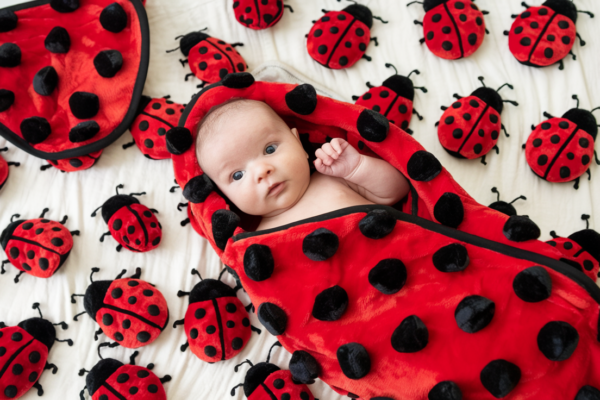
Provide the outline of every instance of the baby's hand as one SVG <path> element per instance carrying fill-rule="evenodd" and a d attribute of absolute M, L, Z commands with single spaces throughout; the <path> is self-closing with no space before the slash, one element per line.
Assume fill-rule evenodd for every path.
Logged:
<path fill-rule="evenodd" d="M 314 162 L 317 171 L 323 174 L 343 178 L 345 178 L 352 174 L 358 166 L 362 157 L 345 139 L 335 138 L 328 143 L 323 144 L 321 148 L 317 150 L 315 154 L 317 158 Z"/>

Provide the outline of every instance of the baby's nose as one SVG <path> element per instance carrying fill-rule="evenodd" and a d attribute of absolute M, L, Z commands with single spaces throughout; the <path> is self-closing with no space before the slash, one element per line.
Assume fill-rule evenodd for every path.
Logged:
<path fill-rule="evenodd" d="M 261 164 L 257 166 L 257 180 L 259 183 L 273 173 L 274 169 L 272 165 L 268 164 L 264 163 L 266 164 Z"/>

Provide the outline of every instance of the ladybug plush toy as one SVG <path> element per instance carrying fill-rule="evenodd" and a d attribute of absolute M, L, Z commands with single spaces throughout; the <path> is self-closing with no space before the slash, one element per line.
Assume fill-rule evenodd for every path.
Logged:
<path fill-rule="evenodd" d="M 194 75 L 203 82 L 196 87 L 200 88 L 207 84 L 216 83 L 225 77 L 228 73 L 242 72 L 246 71 L 247 65 L 244 59 L 235 48 L 244 44 L 238 43 L 229 44 L 222 40 L 210 36 L 204 33 L 204 30 L 189 33 L 178 37 L 176 39 L 180 38 L 180 46 L 175 49 L 166 51 L 171 52 L 179 49 L 188 58 L 179 60 L 184 67 L 187 62 L 192 72 L 185 77 L 185 80 Z"/>
<path fill-rule="evenodd" d="M 167 396 L 163 387 L 163 383 L 171 381 L 171 377 L 166 374 L 163 378 L 159 378 L 151 371 L 154 367 L 154 364 L 149 364 L 146 368 L 135 365 L 135 358 L 138 354 L 137 350 L 130 356 L 130 364 L 126 365 L 117 360 L 109 358 L 100 360 L 90 371 L 83 369 L 79 371 L 79 376 L 83 376 L 87 371 L 86 385 L 80 393 L 80 399 L 85 400 L 83 391 L 87 388 L 92 400 L 106 400 L 110 399 L 131 400 L 166 400 Z"/>
<path fill-rule="evenodd" d="M 507 83 L 494 90 L 485 86 L 483 77 L 478 78 L 484 86 L 477 89 L 469 96 L 464 98 L 456 94 L 453 96 L 458 99 L 449 107 L 441 107 L 445 111 L 438 123 L 438 137 L 445 150 L 450 154 L 458 158 L 474 159 L 483 156 L 481 163 L 485 164 L 485 156 L 491 149 L 495 147 L 499 137 L 499 133 L 502 128 L 508 138 L 506 131 L 502 124 L 500 115 L 503 109 L 503 103 L 507 102 L 517 106 L 516 102 L 509 100 L 503 100 L 497 92 L 505 86 L 514 89 L 511 85 Z"/>
<path fill-rule="evenodd" d="M 0 362 L 3 366 L 0 377 L 0 400 L 20 398 L 32 387 L 36 388 L 39 396 L 43 396 L 44 390 L 38 381 L 44 370 L 51 369 L 54 375 L 58 369 L 55 365 L 47 363 L 48 354 L 55 341 L 60 342 L 66 342 L 70 346 L 74 345 L 71 339 L 61 340 L 56 338 L 55 326 L 59 324 L 64 331 L 69 327 L 65 322 L 54 324 L 43 318 L 38 303 L 34 303 L 32 308 L 38 310 L 40 318 L 35 317 L 22 321 L 16 326 L 7 327 L 4 323 L 0 321 Z"/>
<path fill-rule="evenodd" d="M 489 208 L 493 209 L 502 213 L 509 216 L 517 215 L 517 211 L 512 204 L 518 200 L 522 199 L 523 200 L 527 200 L 526 196 L 521 195 L 509 203 L 500 200 L 500 194 L 496 187 L 493 187 L 491 190 L 492 192 L 497 194 L 497 201 L 496 201 L 489 205 Z"/>
<path fill-rule="evenodd" d="M 595 141 L 598 131 L 597 121 L 591 112 L 600 109 L 600 106 L 590 111 L 579 109 L 579 101 L 577 96 L 573 94 L 572 99 L 577 100 L 577 107 L 568 111 L 560 118 L 554 117 L 546 112 L 543 114 L 549 119 L 536 126 L 532 126 L 533 130 L 524 146 L 527 161 L 533 172 L 541 178 L 550 182 L 567 182 L 575 180 L 575 188 L 578 189 L 580 176 L 587 171 L 590 177 L 589 167 L 596 154 L 594 148 Z M 595 162 L 600 165 L 597 157 Z"/>
<path fill-rule="evenodd" d="M 379 17 L 374 17 L 368 7 L 358 4 L 353 4 L 340 11 L 331 11 L 321 10 L 326 14 L 315 22 L 307 36 L 307 47 L 309 55 L 316 61 L 327 68 L 336 69 L 348 68 L 354 65 L 359 59 L 364 58 L 370 61 L 370 57 L 366 56 L 365 52 L 370 42 L 374 41 L 378 45 L 376 37 L 371 38 L 370 33 L 374 18 L 386 23 Z"/>
<path fill-rule="evenodd" d="M 189 346 L 192 352 L 199 358 L 210 363 L 229 359 L 239 354 L 248 342 L 251 334 L 251 330 L 256 330 L 260 335 L 260 330 L 250 325 L 247 311 L 241 302 L 236 296 L 236 290 L 219 280 L 203 279 L 197 270 L 192 269 L 192 274 L 196 274 L 202 280 L 189 292 L 178 291 L 178 297 L 189 295 L 189 304 L 184 320 L 175 321 L 173 328 L 183 324 L 188 341 L 180 347 L 182 352 Z M 224 268 L 219 279 L 226 270 Z"/>
<path fill-rule="evenodd" d="M 166 96 L 162 98 L 151 98 L 147 96 L 143 96 L 137 116 L 130 128 L 134 141 L 123 145 L 124 149 L 136 144 L 146 158 L 157 160 L 170 158 L 170 153 L 167 151 L 165 139 L 166 132 L 177 125 L 183 109 L 182 105 L 169 100 L 170 96 Z"/>
<path fill-rule="evenodd" d="M 235 372 L 238 372 L 238 368 L 244 363 L 248 363 L 251 367 L 246 374 L 243 384 L 238 385 L 231 390 L 231 395 L 234 396 L 236 388 L 242 386 L 245 394 L 248 400 L 270 400 L 274 399 L 293 400 L 315 400 L 314 396 L 305 383 L 298 383 L 290 370 L 282 370 L 277 366 L 269 362 L 271 350 L 276 346 L 281 346 L 280 342 L 275 342 L 271 348 L 266 361 L 255 365 L 248 359 L 235 367 Z"/>
<path fill-rule="evenodd" d="M 112 235 L 119 244 L 115 250 L 119 251 L 124 247 L 132 251 L 139 252 L 144 252 L 149 251 L 157 247 L 161 241 L 162 233 L 161 226 L 154 214 L 159 212 L 157 210 L 148 208 L 140 203 L 134 196 L 144 195 L 145 192 L 126 195 L 118 193 L 118 189 L 125 187 L 121 184 L 116 187 L 116 195 L 110 198 L 100 207 L 93 212 L 91 216 L 95 217 L 98 209 L 102 209 L 102 217 L 109 227 L 109 231 L 101 236 L 100 241 L 103 242 L 105 235 Z"/>
<path fill-rule="evenodd" d="M 486 11 L 482 11 L 470 0 L 425 0 L 424 2 L 418 1 L 410 2 L 407 6 L 417 3 L 422 4 L 426 14 L 423 22 L 415 20 L 414 22 L 423 26 L 424 37 L 420 41 L 425 42 L 432 53 L 441 58 L 451 60 L 469 57 L 480 47 L 484 39 L 484 34 L 488 33 L 485 24 L 484 15 L 489 13 Z"/>
<path fill-rule="evenodd" d="M 503 33 L 509 37 L 509 47 L 511 52 L 519 62 L 525 65 L 536 67 L 545 67 L 556 63 L 560 64 L 559 69 L 563 69 L 563 58 L 572 53 L 575 37 L 579 37 L 581 46 L 586 45 L 576 31 L 577 12 L 585 13 L 594 18 L 593 14 L 587 11 L 578 11 L 572 0 L 548 0 L 538 7 L 530 7 L 524 2 L 520 3 L 528 9 L 519 15 L 513 15 L 512 18 L 516 18 L 510 30 Z"/>
<path fill-rule="evenodd" d="M 13 217 L 19 218 L 20 214 L 14 214 L 9 225 L 5 228 L 0 237 L 0 242 L 9 259 L 2 261 L 2 268 L 1 273 L 5 274 L 4 264 L 10 263 L 21 271 L 15 278 L 15 283 L 19 282 L 19 277 L 24 273 L 37 277 L 46 278 L 50 277 L 61 267 L 68 257 L 73 246 L 73 235 L 79 235 L 79 231 L 69 231 L 64 225 L 68 217 L 66 216 L 59 222 L 48 220 L 43 217 L 49 208 L 45 208 L 38 219 L 13 221 Z"/>
<path fill-rule="evenodd" d="M 235 0 L 233 3 L 233 8 L 236 19 L 242 25 L 255 30 L 262 30 L 274 26 L 281 18 L 283 14 L 284 8 L 288 8 L 292 13 L 293 11 L 291 6 L 283 4 L 283 0 L 262 0 L 261 2 L 250 0 Z"/>
<path fill-rule="evenodd" d="M 93 273 L 98 272 L 100 268 L 92 268 L 90 279 L 91 283 L 87 289 L 85 295 L 75 294 L 71 295 L 71 302 L 75 303 L 75 296 L 84 297 L 84 306 L 86 311 L 75 316 L 74 321 L 85 312 L 101 326 L 95 334 L 96 341 L 98 335 L 103 333 L 116 342 L 114 344 L 102 343 L 97 349 L 107 346 L 112 347 L 119 345 L 128 348 L 138 348 L 152 343 L 166 327 L 169 317 L 167 303 L 162 293 L 151 284 L 140 279 L 141 269 L 136 267 L 136 273 L 129 278 L 121 278 L 126 272 L 125 268 L 114 280 L 92 281 Z"/>
<path fill-rule="evenodd" d="M 16 166 L 16 167 L 20 166 L 20 162 L 7 162 L 0 154 L 0 190 L 2 189 L 8 178 L 9 172 L 9 166 Z M 8 150 L 8 146 L 4 148 L 0 149 L 0 153 Z"/>
<path fill-rule="evenodd" d="M 63 172 L 72 172 L 85 170 L 90 168 L 95 165 L 102 154 L 103 150 L 99 150 L 99 151 L 78 157 L 74 157 L 66 159 L 56 160 L 47 160 L 49 164 L 44 165 L 39 169 L 43 171 L 53 166 Z"/>
<path fill-rule="evenodd" d="M 360 105 L 381 113 L 392 123 L 400 127 L 410 134 L 414 133 L 408 128 L 413 113 L 416 114 L 422 121 L 422 117 L 413 109 L 414 91 L 415 88 L 427 93 L 426 87 L 415 87 L 410 79 L 412 73 L 420 74 L 419 70 L 414 70 L 405 77 L 398 74 L 396 67 L 386 62 L 385 66 L 389 68 L 394 68 L 396 74 L 386 79 L 381 86 L 374 86 L 367 82 L 368 91 L 361 96 L 353 96 L 353 100 L 356 100 L 356 104 Z"/>

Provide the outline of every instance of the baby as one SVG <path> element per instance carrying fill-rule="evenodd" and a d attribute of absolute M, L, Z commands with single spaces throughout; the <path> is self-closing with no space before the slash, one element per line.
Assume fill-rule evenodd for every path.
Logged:
<path fill-rule="evenodd" d="M 302 145 L 296 128 L 291 128 L 264 102 L 242 99 L 233 99 L 211 109 L 199 124 L 196 146 L 197 156 L 200 166 L 229 200 L 245 213 L 262 217 L 257 230 L 273 228 L 350 206 L 372 204 L 393 205 L 405 196 L 409 189 L 407 180 L 399 171 L 385 161 L 360 154 L 345 140 L 336 137 L 316 151 L 314 164 L 316 171 L 311 175 L 307 155 Z"/>

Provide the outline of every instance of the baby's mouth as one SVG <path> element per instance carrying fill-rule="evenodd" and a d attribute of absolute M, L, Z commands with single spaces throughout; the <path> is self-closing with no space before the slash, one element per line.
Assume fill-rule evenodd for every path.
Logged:
<path fill-rule="evenodd" d="M 280 183 L 276 183 L 270 186 L 268 191 L 267 196 L 274 196 L 278 194 L 283 190 L 284 182 L 278 182 Z"/>

